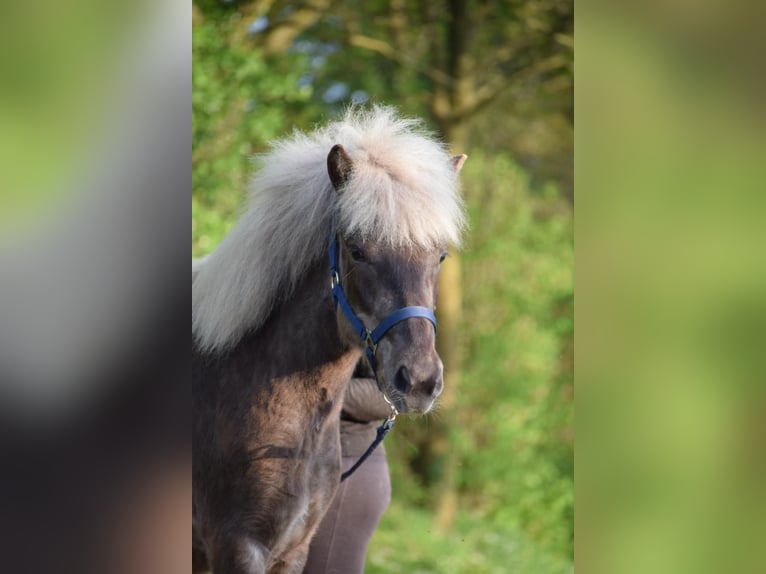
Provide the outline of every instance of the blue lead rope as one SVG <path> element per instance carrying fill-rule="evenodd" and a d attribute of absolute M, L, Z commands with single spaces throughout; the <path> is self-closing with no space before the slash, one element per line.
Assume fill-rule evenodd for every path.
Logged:
<path fill-rule="evenodd" d="M 397 413 L 392 412 L 377 429 L 376 436 L 374 440 L 362 456 L 356 461 L 352 467 L 341 475 L 341 482 L 345 481 L 350 476 L 359 468 L 372 453 L 383 440 L 388 433 L 393 427 Z"/>
<path fill-rule="evenodd" d="M 377 346 L 379 342 L 390 329 L 401 321 L 412 318 L 424 318 L 430 321 L 436 330 L 436 317 L 430 309 L 420 306 L 409 306 L 397 310 L 386 316 L 371 332 L 364 324 L 354 311 L 347 299 L 340 281 L 338 266 L 338 244 L 337 235 L 332 228 L 329 235 L 329 253 L 332 295 L 336 305 L 340 307 L 359 337 L 365 344 L 366 356 L 377 382 L 378 378 L 375 357 Z M 352 467 L 341 476 L 341 482 L 348 478 L 371 454 L 383 440 L 393 426 L 398 411 L 388 399 L 384 392 L 384 398 L 392 406 L 392 412 L 377 429 L 377 436 L 368 449 Z"/>

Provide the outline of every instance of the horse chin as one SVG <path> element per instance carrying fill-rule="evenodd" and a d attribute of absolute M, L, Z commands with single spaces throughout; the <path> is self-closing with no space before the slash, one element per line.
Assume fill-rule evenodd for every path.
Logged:
<path fill-rule="evenodd" d="M 399 393 L 395 391 L 387 393 L 387 395 L 391 404 L 395 407 L 398 413 L 405 413 L 412 412 L 406 398 Z"/>
<path fill-rule="evenodd" d="M 424 396 L 416 393 L 414 394 L 403 395 L 398 389 L 389 387 L 384 381 L 379 381 L 379 387 L 381 391 L 388 400 L 396 409 L 398 413 L 425 414 L 431 411 L 435 406 L 438 396 Z"/>
<path fill-rule="evenodd" d="M 416 414 L 425 414 L 432 410 L 435 404 L 436 398 L 422 399 L 407 398 L 405 401 L 406 410 L 399 412 L 404 412 Z"/>

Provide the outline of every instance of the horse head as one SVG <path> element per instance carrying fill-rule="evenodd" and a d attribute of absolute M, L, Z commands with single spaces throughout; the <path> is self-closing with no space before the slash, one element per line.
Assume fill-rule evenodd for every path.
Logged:
<path fill-rule="evenodd" d="M 435 316 L 439 268 L 447 256 L 447 243 L 425 246 L 406 246 L 358 232 L 343 234 L 332 231 L 330 244 L 334 291 L 336 282 L 342 283 L 341 296 L 348 304 L 347 310 L 341 302 L 337 310 L 339 330 L 346 341 L 354 345 L 364 345 L 381 391 L 399 412 L 425 413 L 431 409 L 443 389 L 443 364 L 435 348 L 436 325 Z M 335 145 L 326 159 L 331 183 L 339 194 L 344 193 L 344 186 L 353 175 L 353 161 L 341 145 Z M 462 155 L 451 160 L 455 171 L 459 171 L 466 157 Z"/>

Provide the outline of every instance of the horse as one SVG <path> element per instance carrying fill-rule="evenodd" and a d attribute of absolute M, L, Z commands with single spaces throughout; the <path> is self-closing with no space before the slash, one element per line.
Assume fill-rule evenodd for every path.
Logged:
<path fill-rule="evenodd" d="M 217 249 L 193 269 L 192 296 L 193 488 L 193 572 L 211 568 L 216 574 L 299 573 L 303 569 L 311 539 L 340 482 L 339 415 L 346 386 L 365 351 L 375 371 L 380 389 L 396 412 L 426 413 L 443 389 L 443 365 L 435 349 L 435 317 L 438 272 L 450 245 L 459 246 L 466 219 L 457 176 L 466 156 L 449 157 L 445 147 L 418 120 L 402 117 L 392 108 L 378 105 L 370 109 L 349 108 L 343 117 L 309 133 L 298 132 L 273 144 L 253 179 L 248 207 Z"/>

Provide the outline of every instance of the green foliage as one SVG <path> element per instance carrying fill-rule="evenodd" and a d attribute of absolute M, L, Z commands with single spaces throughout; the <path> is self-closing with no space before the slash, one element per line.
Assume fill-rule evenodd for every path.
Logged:
<path fill-rule="evenodd" d="M 261 51 L 239 44 L 231 44 L 229 38 L 242 18 L 239 12 L 211 3 L 201 14 L 202 22 L 192 28 L 193 73 L 192 78 L 192 184 L 193 256 L 198 256 L 213 250 L 235 219 L 243 199 L 248 177 L 255 167 L 253 157 L 264 150 L 270 141 L 290 131 L 294 125 L 305 125 L 320 119 L 321 109 L 311 105 L 312 88 L 308 86 L 297 88 L 298 80 L 307 66 L 307 56 L 300 54 L 288 54 L 278 59 L 267 60 Z"/>
<path fill-rule="evenodd" d="M 572 221 L 570 205 L 558 198 L 552 186 L 534 193 L 524 172 L 503 156 L 488 157 L 476 152 L 465 166 L 464 180 L 473 229 L 463 260 L 464 270 L 464 331 L 466 335 L 460 400 L 462 425 L 473 430 L 457 443 L 465 460 L 460 473 L 460 484 L 469 501 L 474 491 L 482 494 L 472 507 L 483 506 L 491 517 L 507 515 L 550 551 L 572 553 L 573 478 L 572 409 L 573 263 Z"/>

